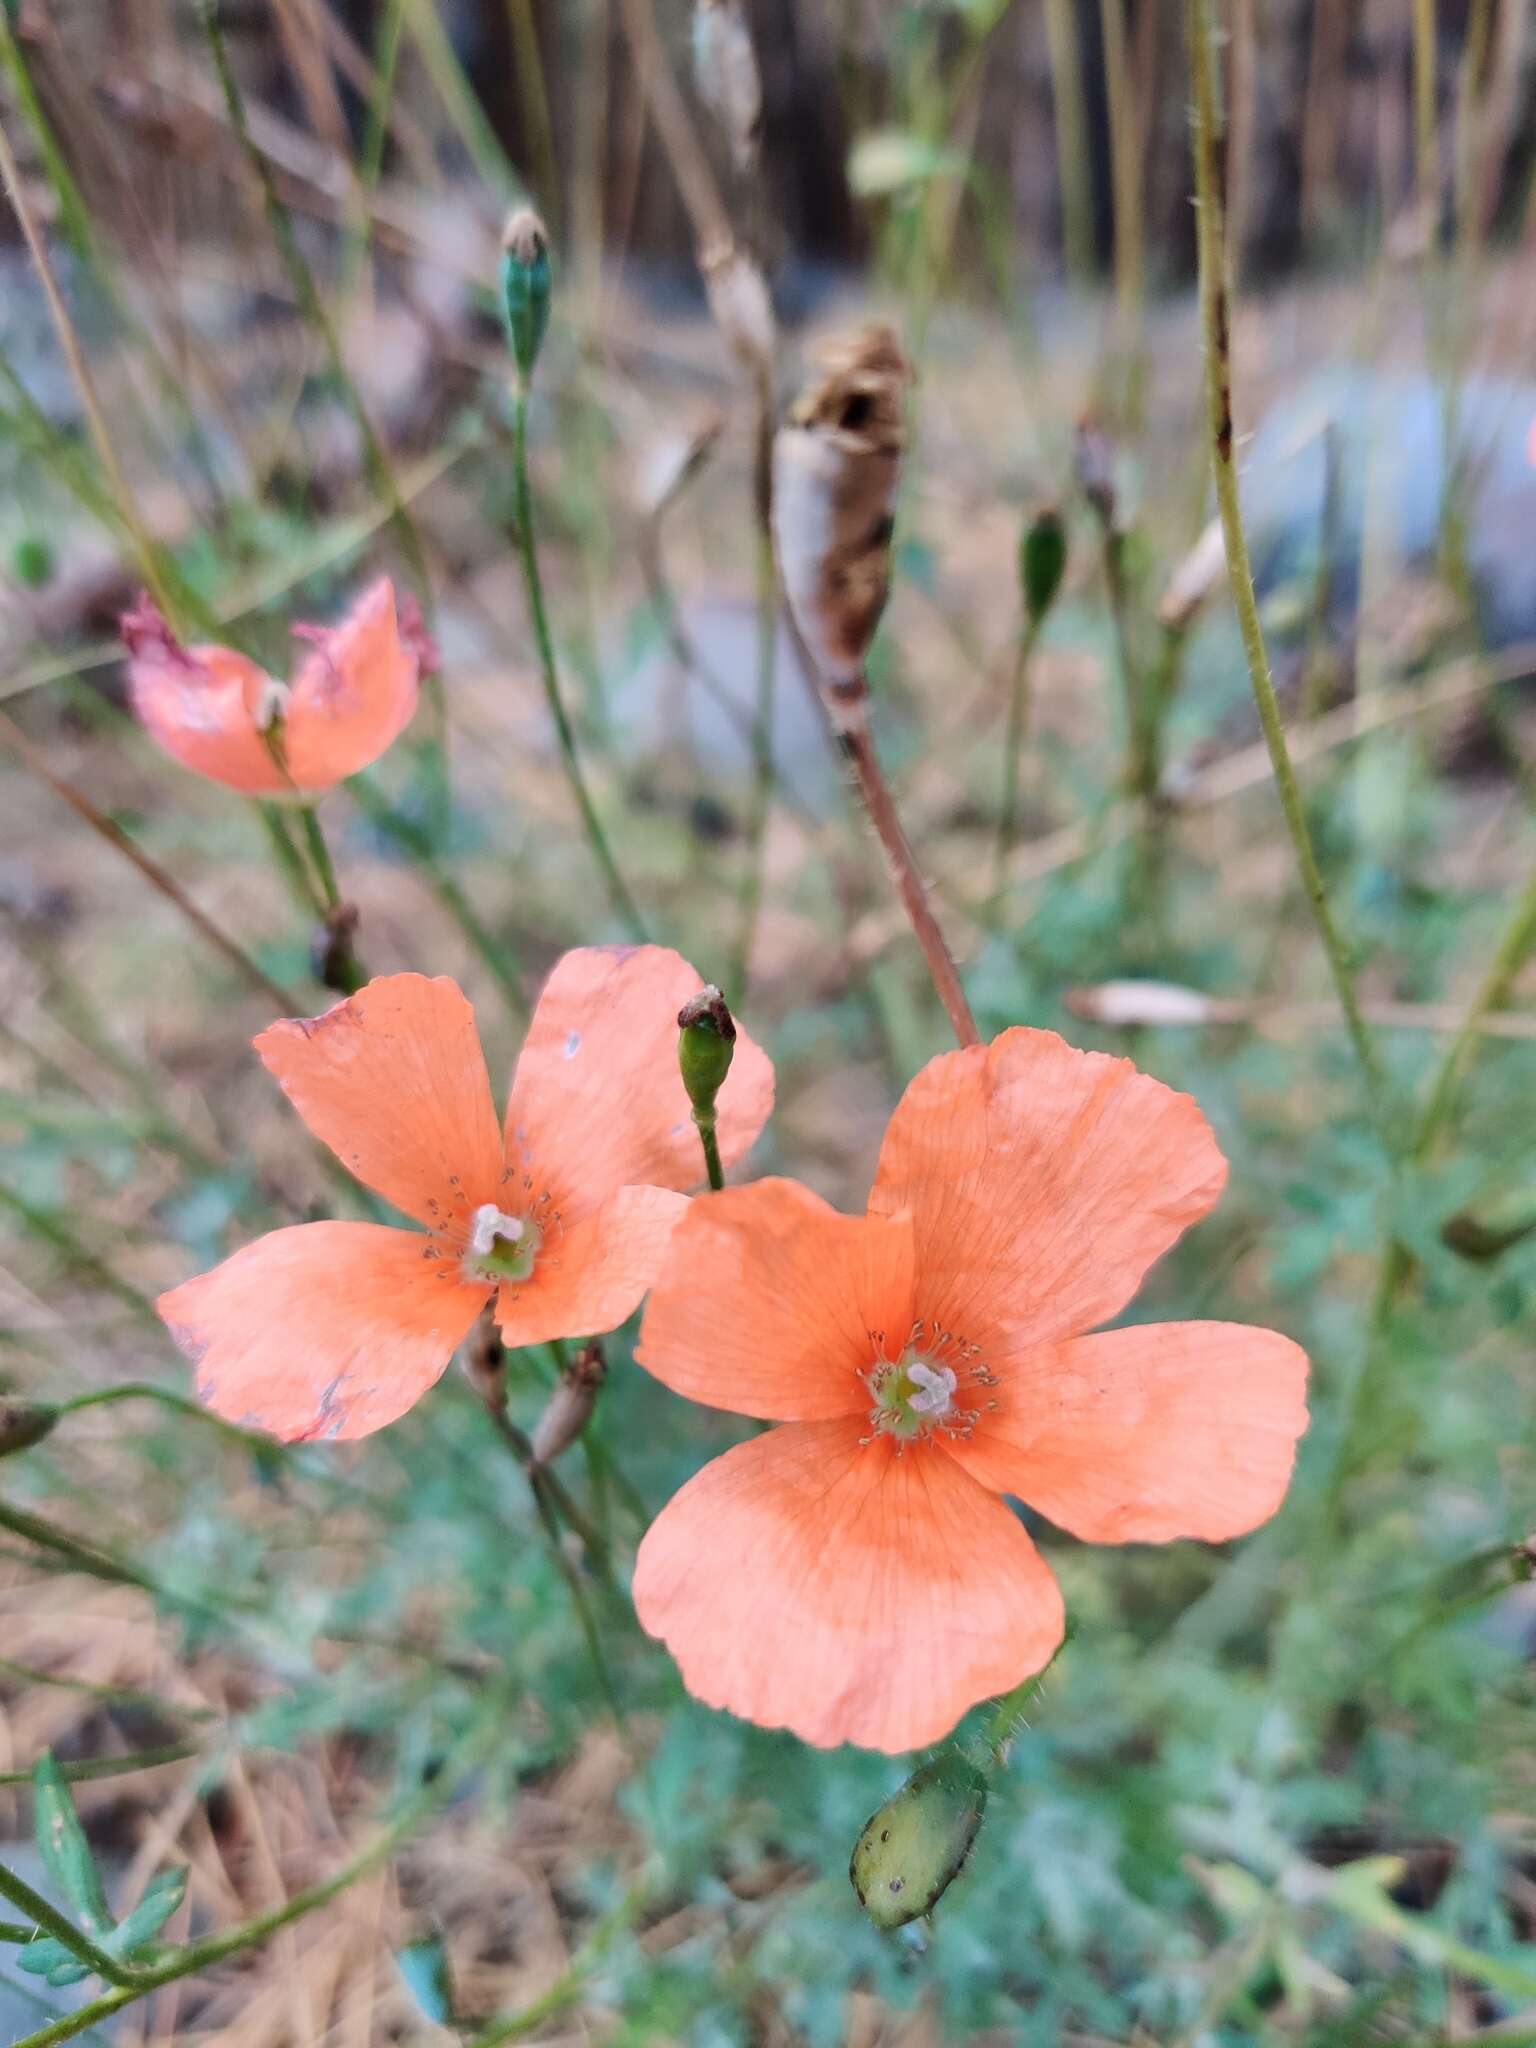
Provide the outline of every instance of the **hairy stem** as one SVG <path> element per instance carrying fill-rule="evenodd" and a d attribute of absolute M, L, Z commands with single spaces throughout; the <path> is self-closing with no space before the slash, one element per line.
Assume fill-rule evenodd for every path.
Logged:
<path fill-rule="evenodd" d="M 555 725 L 567 781 L 579 811 L 596 862 L 604 878 L 613 907 L 635 940 L 645 941 L 647 931 L 610 848 L 586 784 L 571 723 L 562 696 L 538 562 L 527 454 L 527 393 L 520 379 L 513 392 L 513 459 L 518 548 L 546 698 Z"/>
<path fill-rule="evenodd" d="M 1378 1125 L 1391 1147 L 1393 1138 L 1385 1075 L 1360 1009 L 1349 952 L 1335 921 L 1311 840 L 1271 674 L 1255 593 L 1234 464 L 1229 299 L 1220 188 L 1222 155 L 1216 51 L 1210 0 L 1186 0 L 1186 22 L 1194 90 L 1194 143 L 1201 324 L 1205 357 L 1209 432 L 1230 584 L 1259 717 L 1299 875 L 1324 949 L 1353 1048 Z"/>

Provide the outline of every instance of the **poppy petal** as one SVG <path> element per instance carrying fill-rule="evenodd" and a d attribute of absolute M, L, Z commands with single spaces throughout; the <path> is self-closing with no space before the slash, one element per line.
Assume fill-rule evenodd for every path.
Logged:
<path fill-rule="evenodd" d="M 600 1336 L 620 1326 L 637 1307 L 665 1259 L 670 1238 L 688 1204 L 687 1198 L 668 1189 L 640 1186 L 621 1189 L 593 1211 L 561 1229 L 536 1256 L 533 1271 L 526 1281 L 502 1284 L 496 1314 L 506 1343 L 521 1346 L 563 1338 Z"/>
<path fill-rule="evenodd" d="M 285 713 L 284 732 L 285 757 L 295 788 L 319 793 L 366 767 L 386 751 L 413 718 L 419 697 L 419 663 L 416 649 L 401 635 L 393 584 L 385 577 L 369 587 L 338 626 L 312 635 L 317 645 L 297 670 Z"/>
<path fill-rule="evenodd" d="M 500 1140 L 486 1069 L 470 1004 L 453 981 L 407 973 L 373 979 L 362 990 L 315 1018 L 279 1020 L 253 1039 L 254 1047 L 308 1127 L 362 1183 L 428 1228 L 465 1231 L 474 1208 L 497 1199 L 504 1177 Z"/>
<path fill-rule="evenodd" d="M 980 1418 L 972 1436 L 945 1447 L 983 1485 L 1016 1495 L 1081 1540 L 1108 1543 L 1194 1538 L 1216 1542 L 1246 1533 L 1270 1517 L 1282 1502 L 1291 1475 L 1297 1440 L 1306 1427 L 1307 1356 L 1293 1341 L 1271 1330 L 1214 1322 L 1138 1326 L 1082 1337 L 1023 1356 L 999 1374 L 998 1407 Z"/>
<path fill-rule="evenodd" d="M 506 1122 L 507 1157 L 524 1165 L 571 1215 L 590 1208 L 623 1185 L 648 1184 L 687 1191 L 704 1180 L 703 1153 L 677 1063 L 678 1011 L 701 987 L 701 977 L 680 955 L 664 947 L 596 946 L 569 951 L 556 963 L 541 994 L 514 1075 Z M 727 1166 L 746 1153 L 773 1107 L 773 1069 L 766 1055 L 738 1025 L 733 1062 L 718 1099 L 718 1142 Z"/>
<path fill-rule="evenodd" d="M 872 1399 L 863 1377 L 878 1357 L 898 1357 L 912 1322 L 912 1236 L 909 1221 L 843 1217 L 807 1188 L 787 1179 L 769 1179 L 694 1200 L 676 1235 L 642 1323 L 637 1361 L 676 1393 L 714 1407 L 772 1420 L 811 1420 L 868 1413 Z"/>
<path fill-rule="evenodd" d="M 280 1229 L 243 1248 L 216 1268 L 162 1295 L 156 1305 L 175 1342 L 195 1367 L 198 1398 L 224 1419 L 291 1441 L 364 1437 L 401 1416 L 438 1380 L 484 1304 L 488 1289 L 462 1281 L 455 1261 L 421 1234 L 369 1223 L 326 1221 Z"/>
<path fill-rule="evenodd" d="M 871 1214 L 912 1213 L 917 1251 L 917 1315 L 986 1349 L 1005 1332 L 1013 1349 L 1078 1333 L 1110 1318 L 1132 1297 L 1147 1269 L 1217 1200 L 1226 1177 L 1225 1161 L 1198 1106 L 1123 1060 L 1077 1050 L 1052 1033 L 1018 1027 L 985 1046 L 937 1057 L 908 1086 L 887 1129 L 870 1203 Z"/>
<path fill-rule="evenodd" d="M 257 710 L 273 681 L 256 663 L 232 649 L 212 644 L 185 650 L 153 623 L 158 616 L 144 608 L 123 622 L 130 653 L 127 669 L 130 700 L 136 717 L 162 750 L 183 766 L 223 786 L 254 796 L 291 795 L 291 784 L 278 765 L 257 724 Z"/>
<path fill-rule="evenodd" d="M 787 1728 L 817 1747 L 847 1742 L 894 1753 L 937 1741 L 976 1701 L 1012 1688 L 1045 1665 L 1061 1641 L 1065 1617 L 1057 1583 L 1012 1512 L 929 1445 L 898 1449 L 888 1436 L 861 1444 L 858 1420 L 786 1424 L 737 1446 L 699 1472 L 663 1510 L 639 1547 L 633 1590 L 641 1625 L 666 1643 L 696 1697 L 762 1725 Z"/>

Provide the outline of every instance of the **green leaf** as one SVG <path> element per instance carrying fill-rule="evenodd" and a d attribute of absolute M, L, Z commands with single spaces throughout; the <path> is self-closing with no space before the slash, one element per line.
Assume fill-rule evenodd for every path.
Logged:
<path fill-rule="evenodd" d="M 189 1875 L 188 1867 L 180 1866 L 163 1871 L 152 1880 L 138 1904 L 101 1944 L 118 1960 L 129 1960 L 154 1939 L 181 1904 L 186 1894 Z"/>
<path fill-rule="evenodd" d="M 43 1752 L 32 1773 L 35 1802 L 34 1829 L 36 1842 L 48 1874 L 68 1901 L 82 1929 L 95 1939 L 112 1928 L 113 1922 L 85 1833 L 80 1823 L 69 1787 L 50 1751 Z"/>

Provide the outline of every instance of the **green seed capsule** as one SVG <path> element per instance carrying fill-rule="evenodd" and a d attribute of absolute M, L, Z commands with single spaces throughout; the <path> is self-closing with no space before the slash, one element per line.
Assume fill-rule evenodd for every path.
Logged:
<path fill-rule="evenodd" d="M 547 233 L 538 215 L 526 207 L 511 214 L 503 232 L 500 277 L 503 316 L 510 347 L 521 379 L 526 382 L 531 378 L 549 320 L 552 282 Z"/>
<path fill-rule="evenodd" d="M 683 1082 L 695 1111 L 708 1117 L 713 1111 L 716 1097 L 732 1065 L 736 1035 L 735 1022 L 719 988 L 708 984 L 682 1008 L 677 1019 L 680 1029 L 678 1056 Z"/>
<path fill-rule="evenodd" d="M 1020 543 L 1020 578 L 1026 615 L 1031 625 L 1038 626 L 1049 611 L 1059 592 L 1065 571 L 1068 549 L 1066 527 L 1059 513 L 1052 507 L 1040 511 L 1027 525 Z"/>
<path fill-rule="evenodd" d="M 1440 1231 L 1443 1243 L 1466 1259 L 1477 1263 L 1492 1261 L 1536 1231 L 1536 1189 L 1522 1188 L 1464 1207 L 1448 1219 Z"/>
<path fill-rule="evenodd" d="M 923 1766 L 868 1821 L 854 1849 L 849 1868 L 850 1880 L 862 1906 L 878 1928 L 892 1930 L 928 1914 L 963 1868 L 982 1820 L 987 1798 L 987 1782 L 980 1770 L 953 1752 Z"/>
<path fill-rule="evenodd" d="M 0 1395 L 0 1457 L 22 1451 L 43 1440 L 55 1427 L 61 1411 L 56 1405 L 29 1401 L 8 1395 Z"/>

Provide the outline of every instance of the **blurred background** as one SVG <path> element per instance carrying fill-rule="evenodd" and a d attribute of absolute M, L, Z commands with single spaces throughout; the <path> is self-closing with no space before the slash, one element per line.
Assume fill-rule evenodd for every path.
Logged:
<path fill-rule="evenodd" d="M 61 1760 L 113 1919 L 186 1867 L 162 1940 L 193 1941 L 299 1899 L 398 1821 L 389 1851 L 259 1944 L 84 2022 L 64 2018 L 103 1987 L 45 1980 L 0 1942 L 0 2038 L 303 2048 L 433 2040 L 728 2044 L 1536 2044 L 1536 1118 L 1534 704 L 1536 661 L 1536 20 L 1523 0 L 1224 0 L 1219 10 L 1239 463 L 1264 625 L 1310 830 L 1394 1106 L 1386 1141 L 1364 1095 L 1281 816 L 1210 520 L 1183 12 L 1172 0 L 759 0 L 746 11 L 657 0 L 3 0 L 0 50 L 0 1399 L 75 1405 L 0 1463 L 0 1861 L 68 1905 L 35 1838 L 37 1758 Z M 146 581 L 170 591 L 187 629 L 288 670 L 294 623 L 330 620 L 381 571 L 421 598 L 444 665 L 409 734 L 321 810 L 366 967 L 454 974 L 474 998 L 499 1092 L 544 970 L 566 946 L 619 936 L 563 774 L 521 580 L 509 372 L 495 289 L 502 219 L 531 200 L 549 223 L 554 313 L 530 400 L 531 485 L 559 672 L 604 830 L 651 930 L 716 979 L 778 1064 L 779 1108 L 745 1171 L 790 1173 L 858 1209 L 890 1106 L 947 1030 L 762 578 L 755 458 L 822 334 L 874 317 L 894 325 L 916 365 L 891 602 L 871 659 L 877 741 L 984 1031 L 1030 1022 L 1134 1059 L 1202 1103 L 1233 1166 L 1222 1207 L 1152 1275 L 1132 1314 L 1271 1323 L 1312 1353 L 1315 1416 L 1286 1509 L 1245 1545 L 1095 1552 L 1028 1518 L 1064 1584 L 1075 1630 L 998 1779 L 969 1867 L 927 1924 L 877 1934 L 846 1881 L 853 1840 L 908 1766 L 751 1729 L 686 1700 L 670 1662 L 545 1525 L 463 1374 L 367 1444 L 279 1450 L 209 1424 L 151 1307 L 155 1294 L 280 1222 L 371 1213 L 298 1125 L 247 1047 L 271 1014 L 324 1008 L 325 943 L 259 808 L 174 766 L 128 713 L 115 620 Z M 649 1513 L 744 1426 L 678 1402 L 633 1368 L 629 1330 L 563 1481 L 625 1572 Z M 1037 617 L 1020 589 L 1020 544 L 1048 513 L 1064 523 L 1065 579 Z M 728 245 L 768 283 L 776 331 L 703 279 Z M 543 1354 L 511 1361 L 510 1415 L 531 1429 L 559 1366 Z M 706 56 L 722 34 L 757 82 L 719 91 Z"/>

